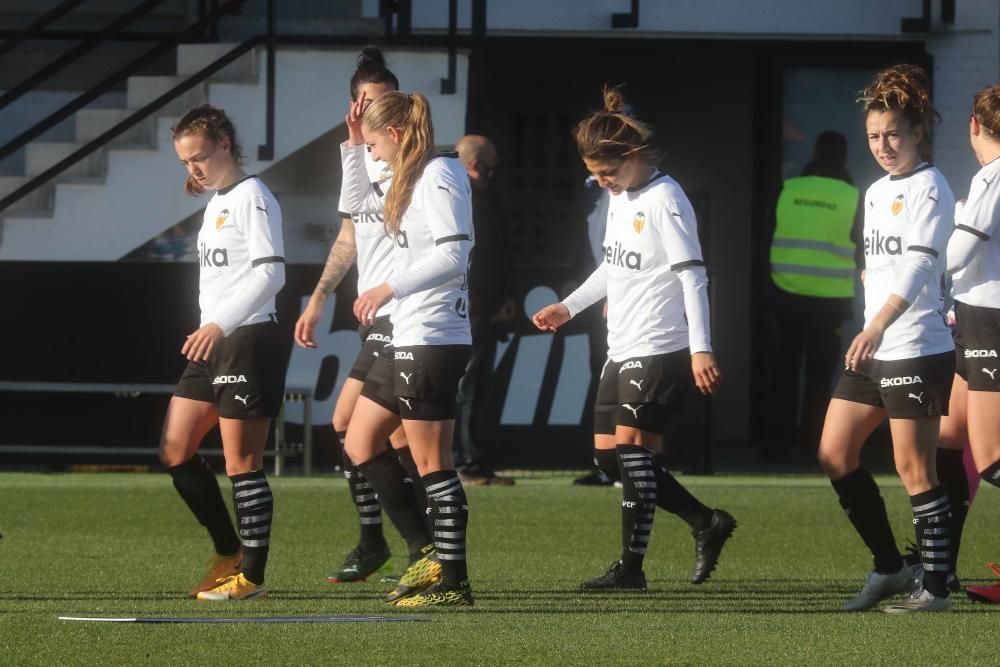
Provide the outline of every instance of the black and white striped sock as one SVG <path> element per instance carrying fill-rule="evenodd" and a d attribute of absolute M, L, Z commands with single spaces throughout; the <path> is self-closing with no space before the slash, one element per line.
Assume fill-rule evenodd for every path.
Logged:
<path fill-rule="evenodd" d="M 433 538 L 438 560 L 442 567 L 442 581 L 445 586 L 454 587 L 467 579 L 466 544 L 466 536 L 468 520 L 468 506 L 464 488 L 455 470 L 444 470 L 425 475 L 422 479 L 425 487 L 433 521 Z"/>
<path fill-rule="evenodd" d="M 243 547 L 243 575 L 251 582 L 259 585 L 264 582 L 264 572 L 268 556 L 273 509 L 273 496 L 264 471 L 258 471 L 230 476 L 232 483 L 233 502 L 237 519 L 238 531 Z"/>
<path fill-rule="evenodd" d="M 364 475 L 353 463 L 347 453 L 343 450 L 342 459 L 343 469 L 353 501 L 359 515 L 360 531 L 360 537 L 359 542 L 362 547 L 381 547 L 385 542 L 382 524 L 382 508 L 376 493 Z M 346 433 L 342 432 L 336 432 L 342 446 Z"/>
<path fill-rule="evenodd" d="M 951 513 L 950 502 L 942 487 L 938 487 L 910 497 L 913 512 L 917 546 L 920 551 L 924 572 L 924 588 L 937 597 L 946 597 L 950 594 L 947 585 L 947 577 L 950 567 L 951 531 Z"/>
<path fill-rule="evenodd" d="M 623 567 L 628 570 L 641 570 L 650 537 L 657 504 L 657 484 L 653 464 L 652 452 L 640 446 L 618 444 L 616 450 L 619 462 L 623 487 L 623 495 L 621 519 L 622 523 Z"/>

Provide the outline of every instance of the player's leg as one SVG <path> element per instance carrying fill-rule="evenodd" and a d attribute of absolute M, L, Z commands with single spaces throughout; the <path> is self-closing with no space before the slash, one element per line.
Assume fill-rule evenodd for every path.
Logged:
<path fill-rule="evenodd" d="M 396 368 L 405 382 L 396 381 L 395 389 L 406 436 L 426 493 L 436 558 L 440 565 L 440 581 L 425 590 L 399 600 L 397 606 L 416 607 L 473 605 L 473 600 L 467 567 L 467 537 L 469 506 L 462 482 L 454 466 L 453 453 L 456 408 L 455 399 L 458 383 L 464 372 L 471 350 L 465 345 L 417 346 L 406 349 L 413 354 L 404 359 L 397 358 Z"/>
<path fill-rule="evenodd" d="M 936 470 L 937 446 L 940 429 L 940 419 L 936 417 L 915 418 L 894 418 L 890 420 L 893 442 L 893 452 L 897 470 L 910 497 L 917 546 L 920 552 L 923 569 L 922 588 L 901 603 L 888 606 L 885 610 L 891 612 L 930 611 L 945 611 L 951 608 L 950 592 L 947 586 L 947 579 L 950 566 L 951 536 L 951 503 L 938 479 Z"/>
<path fill-rule="evenodd" d="M 920 358 L 879 363 L 880 384 L 883 401 L 889 416 L 896 468 L 910 497 L 916 541 L 921 556 L 923 573 L 920 588 L 906 600 L 886 607 L 885 611 L 892 613 L 951 610 L 952 602 L 947 582 L 951 565 L 952 523 L 951 501 L 938 477 L 937 460 L 941 415 L 948 415 L 956 367 L 954 351 Z M 907 378 L 911 383 L 885 382 L 888 378 Z"/>
<path fill-rule="evenodd" d="M 263 455 L 270 431 L 271 418 L 236 418 L 220 417 L 219 422 L 226 462 L 226 471 L 232 483 L 232 494 L 239 535 L 244 550 L 241 572 L 220 582 L 215 588 L 199 593 L 198 600 L 248 599 L 266 596 L 265 571 L 268 558 L 274 505 L 274 498 L 264 470 Z"/>
<path fill-rule="evenodd" d="M 407 544 L 408 567 L 395 590 L 389 594 L 387 601 L 391 604 L 413 592 L 415 571 L 436 570 L 428 575 L 439 574 L 440 569 L 430 562 L 429 558 L 433 553 L 433 546 L 425 518 L 416 502 L 412 485 L 407 472 L 393 452 L 387 450 L 384 443 L 399 426 L 399 417 L 391 408 L 393 404 L 380 395 L 381 385 L 374 385 L 368 382 L 355 408 L 347 436 L 346 444 L 348 453 L 365 475 L 380 498 L 384 511 Z M 434 582 L 421 579 L 424 588 Z"/>
<path fill-rule="evenodd" d="M 962 535 L 971 500 L 970 485 L 964 458 L 969 438 L 967 426 L 967 407 L 968 385 L 959 373 L 955 375 L 949 402 L 948 415 L 940 418 L 939 446 L 936 457 L 936 464 L 939 481 L 950 500 L 952 517 L 951 535 L 952 545 L 949 568 L 948 586 L 953 593 L 961 589 L 957 574 L 957 564 Z"/>
<path fill-rule="evenodd" d="M 860 453 L 868 437 L 885 418 L 885 410 L 881 406 L 857 401 L 865 397 L 865 390 L 872 387 L 870 381 L 862 376 L 844 375 L 828 407 L 819 448 L 819 462 L 830 479 L 848 519 L 873 556 L 873 571 L 869 573 L 859 595 L 842 605 L 844 610 L 857 611 L 871 608 L 883 599 L 913 590 L 912 573 L 904 564 L 890 526 L 883 498 L 873 477 L 860 463 Z M 881 403 L 876 389 L 872 401 Z"/>
<path fill-rule="evenodd" d="M 239 378 L 236 382 L 213 383 L 219 415 L 219 424 L 226 464 L 226 471 L 232 483 L 232 495 L 238 530 L 243 549 L 243 560 L 240 574 L 226 579 L 213 589 L 199 593 L 199 600 L 249 599 L 266 596 L 265 571 L 268 558 L 274 506 L 274 498 L 264 470 L 264 453 L 273 420 L 280 411 L 284 396 L 286 340 L 275 322 L 269 322 L 240 327 L 228 335 L 213 351 L 213 372 Z"/>
<path fill-rule="evenodd" d="M 970 443 L 977 469 L 982 480 L 996 487 L 1000 487 L 1000 392 L 995 391 L 968 391 L 968 402 Z M 990 585 L 970 586 L 967 590 L 968 595 L 973 601 L 1000 604 L 1000 582 Z M 1000 576 L 1000 566 L 994 563 L 989 565 L 994 573 Z"/>
<path fill-rule="evenodd" d="M 338 570 L 327 575 L 327 581 L 333 583 L 363 581 L 387 562 L 391 554 L 383 533 L 381 505 L 376 493 L 364 475 L 347 454 L 345 441 L 350 419 L 362 390 L 364 371 L 356 373 L 354 368 L 344 384 L 333 412 L 333 426 L 341 445 L 343 470 L 351 497 L 358 514 L 360 532 L 358 544 L 349 552 Z M 363 348 L 358 359 L 371 355 Z"/>
<path fill-rule="evenodd" d="M 196 597 L 199 592 L 213 588 L 217 580 L 238 573 L 242 562 L 240 543 L 224 500 L 216 476 L 198 450 L 203 438 L 218 422 L 218 414 L 214 403 L 175 396 L 170 401 L 164 423 L 159 448 L 159 458 L 170 474 L 175 488 L 198 521 L 208 531 L 214 546 L 214 553 L 209 562 L 208 571 L 199 583 L 188 592 L 191 597 Z"/>

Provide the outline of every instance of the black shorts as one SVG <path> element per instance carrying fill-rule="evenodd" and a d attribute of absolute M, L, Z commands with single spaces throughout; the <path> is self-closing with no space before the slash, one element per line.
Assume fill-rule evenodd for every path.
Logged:
<path fill-rule="evenodd" d="M 1000 335 L 1000 309 L 974 306 L 956 302 L 955 307 L 956 316 L 955 353 L 956 373 L 968 383 L 969 390 L 973 391 L 996 392 L 1000 391 Z"/>
<path fill-rule="evenodd" d="M 382 355 L 378 357 L 369 372 L 361 394 L 404 419 L 415 420 L 438 421 L 454 419 L 456 411 L 456 398 L 458 383 L 465 371 L 471 349 L 470 345 L 425 345 L 393 348 L 393 355 L 391 363 Z"/>
<path fill-rule="evenodd" d="M 222 338 L 213 352 L 211 361 L 204 365 L 189 362 L 182 374 L 174 393 L 175 396 L 216 404 L 220 417 L 234 419 L 274 418 L 278 415 L 283 400 L 286 369 L 287 345 L 276 322 L 266 322 L 239 327 L 226 337 Z"/>
<path fill-rule="evenodd" d="M 844 370 L 834 391 L 833 398 L 885 408 L 889 418 L 909 419 L 930 416 L 947 416 L 951 390 L 954 376 L 954 353 L 947 352 L 929 356 L 891 361 L 875 360 L 867 374 Z"/>
<path fill-rule="evenodd" d="M 388 315 L 376 319 L 372 325 L 359 327 L 359 335 L 362 342 L 361 348 L 349 373 L 349 377 L 363 382 L 376 359 L 383 354 L 391 355 L 392 347 L 392 326 Z"/>
<path fill-rule="evenodd" d="M 617 424 L 655 433 L 663 433 L 670 412 L 679 408 L 685 393 L 693 384 L 690 351 L 686 348 L 679 351 L 659 355 L 630 358 L 617 363 L 608 358 L 602 371 L 595 402 L 594 429 L 597 434 L 614 435 Z"/>

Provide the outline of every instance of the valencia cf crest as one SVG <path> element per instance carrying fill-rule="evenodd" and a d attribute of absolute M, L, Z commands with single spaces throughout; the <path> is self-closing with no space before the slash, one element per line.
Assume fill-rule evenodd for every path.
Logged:
<path fill-rule="evenodd" d="M 636 233 L 641 233 L 645 225 L 646 221 L 645 216 L 643 212 L 637 212 L 633 220 L 633 226 Z"/>
<path fill-rule="evenodd" d="M 215 223 L 215 227 L 217 230 L 222 228 L 226 221 L 228 217 L 229 213 L 228 209 L 223 209 L 216 218 Z"/>
<path fill-rule="evenodd" d="M 891 205 L 891 211 L 893 216 L 898 216 L 903 209 L 904 205 L 904 194 L 899 194 L 893 201 Z"/>

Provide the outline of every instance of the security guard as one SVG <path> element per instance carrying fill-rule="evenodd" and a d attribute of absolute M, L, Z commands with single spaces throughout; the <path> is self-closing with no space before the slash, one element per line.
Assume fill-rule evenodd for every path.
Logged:
<path fill-rule="evenodd" d="M 814 159 L 804 168 L 802 175 L 785 181 L 775 209 L 776 226 L 770 250 L 771 277 L 775 287 L 773 299 L 776 351 L 769 398 L 767 431 L 763 451 L 765 460 L 788 461 L 793 448 L 812 452 L 817 446 L 841 346 L 840 331 L 843 320 L 852 319 L 852 308 L 858 264 L 858 211 L 859 193 L 846 169 L 847 143 L 843 135 L 836 132 L 824 132 L 816 139 Z M 800 375 L 804 364 L 805 390 L 799 395 Z"/>

